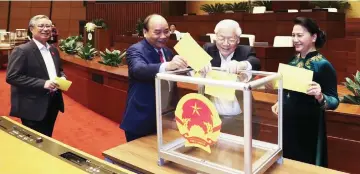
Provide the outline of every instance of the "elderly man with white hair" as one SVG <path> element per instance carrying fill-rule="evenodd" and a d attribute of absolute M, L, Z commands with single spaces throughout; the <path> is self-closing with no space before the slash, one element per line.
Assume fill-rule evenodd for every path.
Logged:
<path fill-rule="evenodd" d="M 242 70 L 260 70 L 260 60 L 254 56 L 256 56 L 254 49 L 252 47 L 244 45 L 239 45 L 240 41 L 240 35 L 243 33 L 237 21 L 226 19 L 219 22 L 216 26 L 214 31 L 216 36 L 216 40 L 215 43 L 206 43 L 203 47 L 206 52 L 212 57 L 211 65 L 214 67 L 220 67 L 227 70 L 231 73 L 237 73 Z"/>
<path fill-rule="evenodd" d="M 203 47 L 206 52 L 213 58 L 210 63 L 212 64 L 205 67 L 200 71 L 206 74 L 212 67 L 219 67 L 224 70 L 226 70 L 230 73 L 235 73 L 241 75 L 245 75 L 249 76 L 247 80 L 250 80 L 251 76 L 251 73 L 242 73 L 243 70 L 260 70 L 260 60 L 254 56 L 256 55 L 252 47 L 243 45 L 239 45 L 240 41 L 240 36 L 242 32 L 240 26 L 235 20 L 226 19 L 219 22 L 216 26 L 214 31 L 216 35 L 216 43 L 206 43 Z M 241 119 L 243 113 L 240 105 L 244 102 L 241 102 L 243 98 L 241 91 L 237 91 L 232 102 L 227 100 L 215 97 L 210 97 L 210 99 L 214 104 L 220 116 L 222 117 L 223 125 L 235 124 L 237 127 L 244 125 L 241 123 L 238 124 L 233 118 L 238 117 Z M 228 132 L 232 132 L 234 130 L 225 130 L 228 129 L 232 129 L 233 126 L 223 126 L 222 131 Z M 237 130 L 243 130 L 242 128 Z"/>
<path fill-rule="evenodd" d="M 51 36 L 52 26 L 52 22 L 46 15 L 37 15 L 32 17 L 29 23 L 29 29 L 32 34 L 32 39 L 26 43 L 15 47 L 10 56 L 7 71 L 6 82 L 11 85 L 11 108 L 10 115 L 21 118 L 22 124 L 32 129 L 50 137 L 52 136 L 53 130 L 56 120 L 59 111 L 64 112 L 64 104 L 62 95 L 62 91 L 58 89 L 59 85 L 55 82 L 57 77 L 64 78 L 66 77 L 62 68 L 60 56 L 58 50 L 47 43 Z"/>

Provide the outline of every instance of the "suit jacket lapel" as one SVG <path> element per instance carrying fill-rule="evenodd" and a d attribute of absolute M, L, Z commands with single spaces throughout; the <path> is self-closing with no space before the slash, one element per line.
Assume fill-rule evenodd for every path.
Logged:
<path fill-rule="evenodd" d="M 143 41 L 144 41 L 146 46 L 148 50 L 147 50 L 150 55 L 149 57 L 153 59 L 151 60 L 147 60 L 153 63 L 160 63 L 160 56 L 153 46 L 144 39 Z M 169 55 L 166 48 L 162 48 L 164 55 L 164 59 L 165 57 L 166 61 L 170 61 L 171 60 L 170 53 Z"/>
<path fill-rule="evenodd" d="M 212 51 L 213 55 L 212 53 L 213 58 L 212 62 L 212 66 L 217 67 L 221 67 L 221 60 L 219 51 L 216 46 L 217 45 L 214 45 Z"/>
<path fill-rule="evenodd" d="M 247 60 L 247 55 L 245 54 L 244 53 L 241 49 L 241 46 L 238 45 L 234 52 L 234 54 L 231 60 L 242 61 Z"/>
<path fill-rule="evenodd" d="M 49 77 L 46 66 L 40 51 L 36 44 L 32 39 L 30 42 L 30 43 L 32 47 L 34 55 L 35 55 L 35 59 L 39 62 L 41 69 L 44 71 L 48 78 L 49 78 Z"/>
<path fill-rule="evenodd" d="M 147 39 L 143 39 L 143 43 L 147 49 L 144 51 L 146 51 L 146 55 L 150 55 L 149 56 L 145 56 L 145 60 L 146 58 L 149 63 L 159 63 L 160 61 L 159 56 L 155 49 L 145 40 Z"/>
<path fill-rule="evenodd" d="M 163 47 L 164 55 L 167 63 L 168 62 L 172 60 L 172 53 L 168 50 L 170 49 L 164 48 Z"/>

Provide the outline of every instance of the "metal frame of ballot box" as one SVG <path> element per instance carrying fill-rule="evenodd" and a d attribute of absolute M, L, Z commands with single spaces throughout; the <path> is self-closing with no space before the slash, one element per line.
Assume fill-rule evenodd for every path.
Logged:
<path fill-rule="evenodd" d="M 176 163 L 196 170 L 200 172 L 222 174 L 237 174 L 264 173 L 274 162 L 283 163 L 282 150 L 282 88 L 282 78 L 281 74 L 277 73 L 257 71 L 248 71 L 255 75 L 263 75 L 264 77 L 247 83 L 224 81 L 181 75 L 179 73 L 189 73 L 192 69 L 187 69 L 183 70 L 163 73 L 158 73 L 155 80 L 156 96 L 157 137 L 158 149 L 158 165 L 161 166 L 166 165 L 165 160 L 171 161 Z M 231 142 L 244 147 L 244 169 L 243 171 L 209 161 L 208 160 L 183 154 L 177 150 L 184 147 L 186 139 L 182 137 L 165 144 L 163 142 L 163 133 L 161 97 L 161 80 L 194 84 L 199 85 L 210 85 L 227 87 L 243 91 L 244 101 L 244 137 L 222 133 L 221 131 L 218 141 Z M 252 139 L 252 90 L 274 80 L 279 80 L 278 85 L 278 102 L 279 107 L 278 122 L 278 144 L 269 143 Z M 266 151 L 259 159 L 252 163 L 252 147 Z M 218 68 L 213 68 L 213 70 L 218 70 Z"/>

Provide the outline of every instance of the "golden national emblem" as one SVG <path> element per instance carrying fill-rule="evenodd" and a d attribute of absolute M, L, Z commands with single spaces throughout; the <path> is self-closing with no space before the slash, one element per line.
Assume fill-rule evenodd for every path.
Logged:
<path fill-rule="evenodd" d="M 203 95 L 195 93 L 191 93 L 182 97 L 178 103 L 176 109 L 175 113 L 176 123 L 180 133 L 186 140 L 185 147 L 191 146 L 200 148 L 204 150 L 209 153 L 211 153 L 210 145 L 215 144 L 220 134 L 221 126 L 221 120 L 215 107 L 211 101 Z"/>

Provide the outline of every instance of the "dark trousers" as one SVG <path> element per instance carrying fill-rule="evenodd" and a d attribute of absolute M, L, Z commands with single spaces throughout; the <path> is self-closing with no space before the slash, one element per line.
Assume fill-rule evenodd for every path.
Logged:
<path fill-rule="evenodd" d="M 316 105 L 306 104 L 302 104 L 299 102 L 297 103 L 289 99 L 290 100 L 285 100 L 289 103 L 284 103 L 283 108 L 283 156 L 286 158 L 310 164 L 316 165 L 317 151 L 318 147 L 319 124 L 320 116 L 322 111 Z"/>
<path fill-rule="evenodd" d="M 137 139 L 151 134 L 152 133 L 146 134 L 135 134 L 131 132 L 127 131 L 125 131 L 126 141 L 129 142 Z"/>
<path fill-rule="evenodd" d="M 43 120 L 39 121 L 28 120 L 26 119 L 21 118 L 22 124 L 34 130 L 50 137 L 52 137 L 53 130 L 54 126 L 58 113 L 58 103 L 55 97 L 55 96 L 50 99 L 51 100 L 49 106 L 47 110 L 47 113 Z"/>

